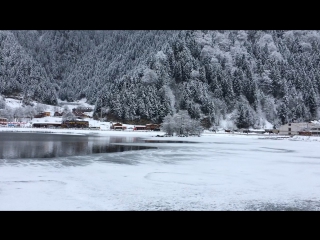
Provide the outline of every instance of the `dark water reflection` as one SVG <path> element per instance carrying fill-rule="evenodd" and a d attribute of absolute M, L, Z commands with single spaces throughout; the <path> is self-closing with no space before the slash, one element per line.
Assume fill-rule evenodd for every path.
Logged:
<path fill-rule="evenodd" d="M 76 135 L 51 134 L 37 133 L 12 133 L 0 132 L 0 159 L 34 158 L 50 158 L 70 156 L 78 156 L 99 153 L 120 152 L 134 150 L 138 150 L 154 148 L 155 147 L 122 145 L 113 145 L 113 143 L 130 143 L 145 142 L 136 137 L 122 137 L 100 136 Z"/>

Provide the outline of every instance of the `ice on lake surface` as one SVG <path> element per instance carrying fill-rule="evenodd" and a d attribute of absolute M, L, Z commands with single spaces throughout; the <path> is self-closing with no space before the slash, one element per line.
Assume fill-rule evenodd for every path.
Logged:
<path fill-rule="evenodd" d="M 177 137 L 167 138 L 158 138 L 141 135 L 137 141 L 112 142 L 114 146 L 146 147 L 142 150 L 111 152 L 90 153 L 49 158 L 4 158 L 0 160 L 0 210 L 158 210 L 217 210 L 317 211 L 320 209 L 320 166 L 319 141 L 294 141 L 290 139 L 275 140 L 254 136 L 218 135 L 182 138 Z M 105 137 L 101 137 L 99 141 L 104 141 Z"/>

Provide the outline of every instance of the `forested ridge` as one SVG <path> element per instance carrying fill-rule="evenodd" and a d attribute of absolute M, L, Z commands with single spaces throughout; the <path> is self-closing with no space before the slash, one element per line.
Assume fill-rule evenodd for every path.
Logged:
<path fill-rule="evenodd" d="M 56 105 L 59 100 L 74 101 L 84 98 L 91 104 L 95 104 L 95 112 L 114 120 L 133 122 L 153 121 L 159 123 L 168 115 L 172 115 L 182 110 L 187 110 L 191 118 L 201 120 L 208 126 L 214 126 L 227 117 L 233 120 L 237 127 L 261 127 L 266 120 L 276 126 L 293 121 L 306 121 L 319 119 L 320 67 L 320 31 L 300 30 L 289 31 L 279 30 L 151 30 L 74 30 L 70 31 L 46 30 L 17 30 L 13 31 L 0 31 L 0 93 L 3 97 L 18 95 L 22 96 L 25 105 L 34 100 L 44 103 Z"/>

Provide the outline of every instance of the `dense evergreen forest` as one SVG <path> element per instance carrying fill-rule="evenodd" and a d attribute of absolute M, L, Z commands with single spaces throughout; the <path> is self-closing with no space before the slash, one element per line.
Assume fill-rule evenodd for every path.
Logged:
<path fill-rule="evenodd" d="M 96 114 L 101 113 L 109 119 L 136 123 L 145 121 L 162 122 L 167 115 L 171 115 L 185 109 L 193 119 L 201 120 L 207 127 L 218 125 L 221 120 L 228 118 L 232 119 L 238 128 L 261 127 L 266 120 L 275 126 L 292 121 L 306 121 L 319 119 L 320 67 L 320 31 L 248 30 L 138 30 L 62 30 L 15 30 L 13 31 L 0 31 L 0 94 L 5 97 L 20 95 L 26 107 L 32 99 L 42 103 L 56 105 L 58 100 L 75 101 L 86 97 L 88 103 L 94 104 Z"/>

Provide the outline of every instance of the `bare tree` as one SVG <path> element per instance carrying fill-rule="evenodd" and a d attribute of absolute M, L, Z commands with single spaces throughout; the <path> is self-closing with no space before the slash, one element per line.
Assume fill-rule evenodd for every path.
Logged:
<path fill-rule="evenodd" d="M 188 110 L 181 110 L 177 113 L 173 115 L 174 118 L 176 123 L 177 123 L 176 127 L 176 131 L 175 132 L 179 135 L 188 135 L 188 134 L 191 129 L 190 130 L 190 125 L 191 119 L 187 111 Z"/>
<path fill-rule="evenodd" d="M 20 107 L 18 107 L 13 110 L 14 119 L 16 119 L 16 121 L 21 121 L 25 114 L 24 112 L 24 108 Z"/>
<path fill-rule="evenodd" d="M 162 131 L 167 132 L 165 133 L 169 135 L 172 136 L 176 129 L 176 123 L 174 119 L 171 115 L 166 115 L 168 116 L 164 117 L 163 122 L 161 128 Z"/>
<path fill-rule="evenodd" d="M 63 121 L 68 120 L 75 120 L 76 118 L 76 116 L 72 113 L 67 105 L 66 104 L 63 108 L 64 111 L 63 112 L 62 119 Z"/>
<path fill-rule="evenodd" d="M 36 110 L 32 107 L 30 106 L 26 106 L 24 110 L 25 117 L 31 118 L 30 119 L 31 121 L 36 113 Z"/>
<path fill-rule="evenodd" d="M 35 107 L 35 110 L 38 115 L 40 112 L 41 112 L 45 111 L 46 108 L 44 104 L 38 103 L 37 103 Z"/>
<path fill-rule="evenodd" d="M 173 135 L 173 133 L 175 133 L 179 136 L 188 136 L 191 134 L 196 135 L 200 135 L 203 130 L 203 128 L 202 128 L 199 120 L 191 119 L 191 118 L 186 110 L 180 110 L 180 111 L 172 116 L 171 115 L 167 115 L 163 120 L 162 126 L 161 130 L 165 132 L 169 135 Z"/>

